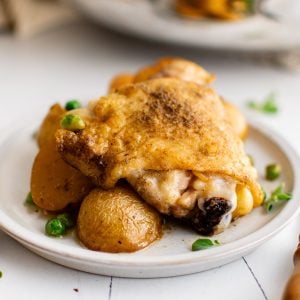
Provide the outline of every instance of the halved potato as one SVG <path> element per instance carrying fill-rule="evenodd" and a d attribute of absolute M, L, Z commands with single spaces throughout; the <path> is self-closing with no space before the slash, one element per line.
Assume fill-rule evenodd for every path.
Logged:
<path fill-rule="evenodd" d="M 84 200 L 80 209 L 77 224 L 77 228 L 78 236 L 82 243 L 89 249 L 113 253 L 120 252 L 133 252 L 141 249 L 147 246 L 157 239 L 161 237 L 162 231 L 162 221 L 159 214 L 147 204 L 128 186 L 118 186 L 109 190 L 103 190 L 99 188 L 93 190 Z"/>
<path fill-rule="evenodd" d="M 244 116 L 241 112 L 236 106 L 229 102 L 222 99 L 225 108 L 228 116 L 228 120 L 232 127 L 234 131 L 241 139 L 245 140 L 247 136 L 248 132 L 248 125 L 246 120 Z"/>
<path fill-rule="evenodd" d="M 60 121 L 63 115 L 65 114 L 66 110 L 59 104 L 54 104 L 50 109 L 48 113 L 44 119 L 38 133 L 37 138 L 38 144 L 40 148 L 45 145 L 46 145 L 50 142 L 53 142 L 55 138 L 54 137 L 56 130 L 60 128 Z"/>
<path fill-rule="evenodd" d="M 133 83 L 134 77 L 134 75 L 125 73 L 123 73 L 116 75 L 110 82 L 109 88 L 109 92 L 112 92 L 118 88 L 126 84 L 130 84 Z"/>
<path fill-rule="evenodd" d="M 48 143 L 41 148 L 35 159 L 32 170 L 31 179 L 31 191 L 34 203 L 39 207 L 48 211 L 60 211 L 70 204 L 80 202 L 89 192 L 93 186 L 91 183 L 81 172 L 67 164 L 61 157 L 56 148 L 54 141 Z"/>

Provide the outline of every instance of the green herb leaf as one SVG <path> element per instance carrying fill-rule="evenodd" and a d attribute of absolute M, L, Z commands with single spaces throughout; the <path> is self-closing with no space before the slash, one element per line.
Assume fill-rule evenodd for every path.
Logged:
<path fill-rule="evenodd" d="M 0 272 L 0 278 L 4 277 L 3 276 L 3 272 L 1 270 Z"/>
<path fill-rule="evenodd" d="M 202 239 L 197 239 L 192 245 L 192 251 L 197 251 L 206 249 L 210 248 L 214 246 L 220 245 L 220 242 L 218 240 Z"/>
<path fill-rule="evenodd" d="M 290 200 L 291 198 L 292 200 L 292 194 L 290 193 L 284 192 L 284 185 L 282 182 L 271 194 L 269 198 L 264 200 L 264 206 L 267 212 L 271 212 L 275 206 L 285 201 L 285 202 Z"/>
<path fill-rule="evenodd" d="M 276 97 L 275 93 L 269 93 L 271 94 L 267 95 L 263 101 L 264 102 L 249 101 L 247 104 L 247 106 L 251 109 L 256 110 L 256 111 L 268 114 L 276 114 L 279 110 L 278 106 L 276 102 Z"/>

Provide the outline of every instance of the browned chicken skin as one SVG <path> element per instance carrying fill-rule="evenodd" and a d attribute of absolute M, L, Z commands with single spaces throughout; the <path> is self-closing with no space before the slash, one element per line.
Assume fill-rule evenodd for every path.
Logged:
<path fill-rule="evenodd" d="M 56 137 L 59 150 L 64 159 L 90 177 L 95 183 L 103 188 L 112 188 L 120 178 L 127 179 L 140 195 L 160 212 L 189 220 L 200 233 L 211 234 L 226 227 L 230 222 L 232 213 L 237 204 L 236 187 L 241 185 L 250 190 L 255 207 L 263 201 L 261 191 L 256 181 L 256 174 L 244 152 L 242 142 L 233 132 L 227 121 L 225 110 L 218 96 L 210 88 L 175 79 L 160 78 L 122 87 L 113 93 L 95 103 L 89 116 L 86 120 L 86 128 L 75 133 L 67 130 L 58 130 Z"/>
<path fill-rule="evenodd" d="M 152 65 L 143 68 L 133 75 L 127 74 L 120 74 L 114 77 L 110 83 L 109 92 L 113 92 L 124 85 L 132 83 L 136 83 L 158 78 L 176 78 L 181 80 L 193 82 L 199 85 L 208 85 L 214 82 L 215 76 L 209 73 L 199 65 L 193 62 L 180 58 L 164 57 Z M 228 116 L 228 120 L 234 130 L 242 139 L 246 138 L 248 130 L 248 126 L 245 118 L 238 108 L 221 97 L 223 104 Z"/>

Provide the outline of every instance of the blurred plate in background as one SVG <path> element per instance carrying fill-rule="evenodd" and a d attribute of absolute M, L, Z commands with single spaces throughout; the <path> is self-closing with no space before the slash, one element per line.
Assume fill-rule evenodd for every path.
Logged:
<path fill-rule="evenodd" d="M 153 40 L 180 45 L 227 50 L 252 51 L 280 51 L 292 49 L 300 47 L 300 30 L 297 30 L 300 24 L 287 22 L 287 18 L 279 21 L 273 20 L 261 15 L 257 15 L 245 18 L 239 21 L 229 22 L 210 20 L 190 20 L 176 15 L 171 6 L 172 0 L 96 0 L 72 0 L 77 6 L 82 11 L 96 21 L 121 33 L 126 33 L 140 37 Z M 300 10 L 300 1 L 297 6 Z"/>

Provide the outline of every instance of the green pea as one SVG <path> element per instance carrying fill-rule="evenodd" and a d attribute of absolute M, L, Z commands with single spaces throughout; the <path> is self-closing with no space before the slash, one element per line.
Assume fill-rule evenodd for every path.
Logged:
<path fill-rule="evenodd" d="M 74 218 L 70 215 L 72 214 L 66 213 L 62 213 L 64 214 L 58 214 L 56 218 L 62 222 L 65 226 L 67 228 L 72 228 L 75 224 Z"/>
<path fill-rule="evenodd" d="M 64 223 L 60 220 L 56 218 L 53 218 L 48 221 L 45 226 L 45 231 L 47 235 L 57 237 L 62 236 L 66 231 L 66 227 Z"/>
<path fill-rule="evenodd" d="M 33 193 L 29 192 L 26 197 L 25 202 L 25 204 L 32 205 L 34 204 L 32 196 L 32 194 Z"/>
<path fill-rule="evenodd" d="M 266 179 L 271 181 L 275 180 L 280 176 L 281 172 L 281 166 L 278 164 L 271 164 L 267 166 L 266 167 L 266 173 L 265 175 Z"/>
<path fill-rule="evenodd" d="M 69 111 L 70 110 L 77 109 L 81 107 L 81 103 L 77 100 L 72 100 L 68 101 L 65 105 L 65 109 Z"/>
<path fill-rule="evenodd" d="M 61 123 L 60 123 L 62 128 L 73 131 L 85 129 L 85 124 L 84 120 L 78 115 L 68 114 L 62 118 Z"/>

